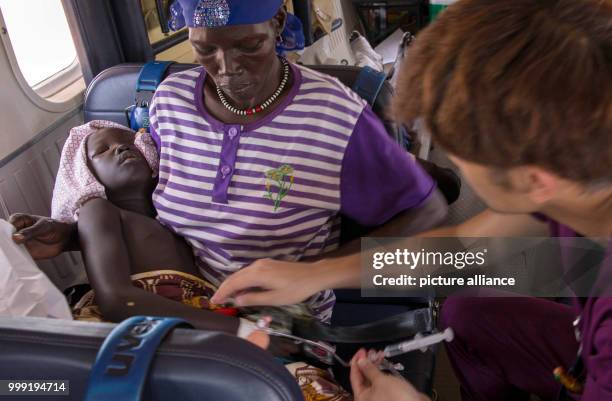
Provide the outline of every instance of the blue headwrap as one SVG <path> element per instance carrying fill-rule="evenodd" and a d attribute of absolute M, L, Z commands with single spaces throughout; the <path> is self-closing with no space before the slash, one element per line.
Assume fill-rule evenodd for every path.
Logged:
<path fill-rule="evenodd" d="M 197 28 L 203 27 L 210 28 L 235 25 L 244 25 L 261 23 L 271 19 L 278 11 L 283 4 L 283 0 L 175 0 L 170 9 L 170 14 L 169 27 L 173 30 L 178 30 L 185 26 Z"/>

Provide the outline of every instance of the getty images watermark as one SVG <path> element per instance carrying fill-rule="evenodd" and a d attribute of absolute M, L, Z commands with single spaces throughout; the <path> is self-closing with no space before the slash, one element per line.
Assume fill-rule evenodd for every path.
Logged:
<path fill-rule="evenodd" d="M 526 295 L 544 297 L 592 296 L 594 291 L 598 291 L 598 295 L 612 295 L 612 291 L 607 286 L 599 288 L 597 284 L 612 267 L 604 262 L 607 242 L 603 240 L 579 238 L 362 238 L 362 295 L 368 297 L 414 297 L 459 295 L 499 296 Z"/>

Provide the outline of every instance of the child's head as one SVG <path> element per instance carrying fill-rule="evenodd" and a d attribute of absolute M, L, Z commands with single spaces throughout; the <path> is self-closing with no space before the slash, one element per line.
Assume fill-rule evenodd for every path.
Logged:
<path fill-rule="evenodd" d="M 158 156 L 154 142 L 148 134 L 137 134 L 122 125 L 107 121 L 96 120 L 72 129 L 63 147 L 53 195 L 52 208 L 52 218 L 66 222 L 75 222 L 78 218 L 78 211 L 85 202 L 94 198 L 107 198 L 108 194 L 123 196 L 127 190 L 138 190 L 142 193 L 144 188 L 151 190 L 158 167 Z"/>
<path fill-rule="evenodd" d="M 136 133 L 118 128 L 103 128 L 88 136 L 86 140 L 86 148 L 88 164 L 91 171 L 106 191 L 106 195 L 125 193 L 145 188 L 152 189 L 155 183 L 151 168 L 143 155 L 135 145 Z"/>

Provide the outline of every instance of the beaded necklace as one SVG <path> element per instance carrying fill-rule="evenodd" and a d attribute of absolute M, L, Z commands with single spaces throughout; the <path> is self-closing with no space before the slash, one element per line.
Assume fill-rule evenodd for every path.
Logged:
<path fill-rule="evenodd" d="M 224 107 L 233 113 L 242 116 L 252 115 L 262 111 L 269 107 L 278 97 L 283 91 L 288 81 L 290 70 L 289 63 L 283 58 L 279 58 L 283 66 L 283 75 L 279 86 L 275 92 L 266 100 L 261 104 L 255 107 L 242 110 L 238 109 L 231 105 L 230 105 L 220 87 L 216 85 L 216 91 L 221 102 Z"/>

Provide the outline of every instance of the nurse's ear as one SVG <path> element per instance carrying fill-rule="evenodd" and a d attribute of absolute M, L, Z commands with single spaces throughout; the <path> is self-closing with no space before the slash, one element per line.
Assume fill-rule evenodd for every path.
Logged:
<path fill-rule="evenodd" d="M 285 6 L 283 5 L 279 10 L 275 16 L 271 19 L 271 23 L 272 23 L 275 35 L 275 37 L 279 37 L 283 31 L 286 23 L 287 17 L 287 11 Z"/>
<path fill-rule="evenodd" d="M 520 168 L 521 182 L 524 189 L 532 202 L 538 205 L 542 205 L 547 203 L 559 195 L 559 194 L 564 188 L 562 179 L 556 175 L 548 171 L 537 166 L 524 166 Z"/>

